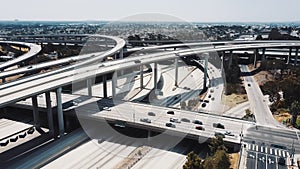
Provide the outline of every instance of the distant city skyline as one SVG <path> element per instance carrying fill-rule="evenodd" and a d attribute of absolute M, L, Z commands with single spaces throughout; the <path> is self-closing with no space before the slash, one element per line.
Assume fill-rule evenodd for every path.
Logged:
<path fill-rule="evenodd" d="M 28 0 L 25 2 L 5 1 L 1 3 L 2 6 L 0 20 L 5 21 L 19 20 L 22 21 L 87 21 L 91 20 L 100 21 L 116 21 L 132 15 L 147 13 L 159 13 L 169 15 L 184 21 L 193 22 L 296 22 L 300 21 L 300 17 L 297 13 L 300 2 L 299 0 L 290 0 L 285 2 L 277 0 L 250 0 L 192 0 L 184 2 L 182 0 L 162 1 L 157 0 L 145 1 L 142 2 L 137 0 L 123 1 L 113 0 L 107 1 L 91 0 L 87 1 L 69 0 L 56 0 L 46 1 Z M 159 19 L 160 21 L 164 21 L 161 17 L 153 19 Z"/>

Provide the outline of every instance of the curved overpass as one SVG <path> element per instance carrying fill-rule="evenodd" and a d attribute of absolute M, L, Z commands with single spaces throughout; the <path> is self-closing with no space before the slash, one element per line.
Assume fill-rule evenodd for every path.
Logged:
<path fill-rule="evenodd" d="M 15 65 L 26 60 L 31 58 L 39 53 L 41 50 L 42 49 L 40 45 L 36 45 L 36 44 L 20 42 L 8 41 L 0 41 L 0 44 L 10 44 L 20 46 L 25 46 L 29 48 L 30 50 L 24 54 L 14 59 L 8 61 L 1 64 L 0 65 L 0 71 L 2 71 L 7 68 Z"/>

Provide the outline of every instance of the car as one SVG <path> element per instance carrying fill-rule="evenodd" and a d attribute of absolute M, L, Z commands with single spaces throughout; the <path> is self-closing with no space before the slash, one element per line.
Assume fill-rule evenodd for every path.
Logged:
<path fill-rule="evenodd" d="M 224 134 L 219 132 L 215 132 L 215 137 L 220 137 L 225 138 L 225 135 Z"/>
<path fill-rule="evenodd" d="M 195 129 L 199 130 L 203 130 L 204 132 L 205 128 L 201 126 L 195 126 Z"/>
<path fill-rule="evenodd" d="M 202 103 L 201 107 L 204 107 L 202 108 L 206 107 L 206 103 Z"/>
<path fill-rule="evenodd" d="M 204 124 L 199 120 L 193 120 L 194 125 L 195 124 L 202 125 Z"/>
<path fill-rule="evenodd" d="M 147 118 L 141 118 L 140 121 L 143 122 L 147 123 L 151 123 L 151 120 Z"/>
<path fill-rule="evenodd" d="M 248 87 L 251 87 L 251 85 L 252 84 L 248 83 Z"/>
<path fill-rule="evenodd" d="M 27 69 L 31 69 L 32 67 L 33 66 L 28 66 Z"/>
<path fill-rule="evenodd" d="M 223 134 L 230 136 L 234 136 L 234 134 L 229 131 L 227 131 Z"/>
<path fill-rule="evenodd" d="M 148 112 L 148 116 L 155 116 L 157 115 L 153 112 Z"/>
<path fill-rule="evenodd" d="M 168 114 L 174 115 L 176 113 L 173 111 L 167 111 L 167 115 Z"/>
<path fill-rule="evenodd" d="M 134 63 L 141 63 L 141 61 L 139 60 L 135 60 Z"/>
<path fill-rule="evenodd" d="M 219 123 L 213 123 L 213 127 L 218 128 L 225 129 L 225 126 L 223 124 Z"/>
<path fill-rule="evenodd" d="M 190 120 L 186 118 L 181 118 L 182 123 L 183 122 L 190 123 Z"/>
<path fill-rule="evenodd" d="M 107 107 L 103 107 L 102 109 L 106 111 L 111 111 L 111 108 Z"/>
<path fill-rule="evenodd" d="M 166 123 L 167 128 L 168 127 L 175 128 L 176 127 L 175 124 L 171 123 Z"/>
<path fill-rule="evenodd" d="M 174 118 L 170 118 L 170 122 L 178 123 L 182 123 L 178 120 L 180 119 Z"/>
<path fill-rule="evenodd" d="M 286 161 L 285 158 L 281 157 L 280 157 L 278 161 L 278 164 L 281 165 L 285 165 Z"/>

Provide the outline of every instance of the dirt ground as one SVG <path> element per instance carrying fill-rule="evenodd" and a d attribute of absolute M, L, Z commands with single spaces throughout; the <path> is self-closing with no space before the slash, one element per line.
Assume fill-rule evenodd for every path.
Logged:
<path fill-rule="evenodd" d="M 233 154 L 229 154 L 230 162 L 231 163 L 230 168 L 233 169 L 238 169 L 238 165 L 240 157 L 239 153 L 231 153 Z"/>
<path fill-rule="evenodd" d="M 243 94 L 239 95 L 236 94 L 226 95 L 223 94 L 222 96 L 222 100 L 225 105 L 228 106 L 229 109 L 235 106 L 244 102 L 248 101 L 248 99 L 247 94 Z"/>

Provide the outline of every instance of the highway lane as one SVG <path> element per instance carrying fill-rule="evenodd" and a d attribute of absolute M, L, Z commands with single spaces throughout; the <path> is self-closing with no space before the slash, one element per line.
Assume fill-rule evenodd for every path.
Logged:
<path fill-rule="evenodd" d="M 42 49 L 40 45 L 35 44 L 31 43 L 18 42 L 8 41 L 0 41 L 0 45 L 2 43 L 6 44 L 19 45 L 29 47 L 30 50 L 24 54 L 14 59 L 8 61 L 1 64 L 0 65 L 0 70 L 2 70 L 2 71 L 7 68 L 15 65 L 25 60 L 29 59 L 34 56 L 38 54 L 41 50 Z"/>
<path fill-rule="evenodd" d="M 250 109 L 254 114 L 256 119 L 256 123 L 259 125 L 270 126 L 284 127 L 278 122 L 274 119 L 267 103 L 264 99 L 264 97 L 257 82 L 256 81 L 253 76 L 245 76 L 244 79 L 245 88 L 250 102 Z M 245 65 L 241 65 L 241 71 L 246 73 L 249 72 L 250 72 L 247 66 Z"/>

